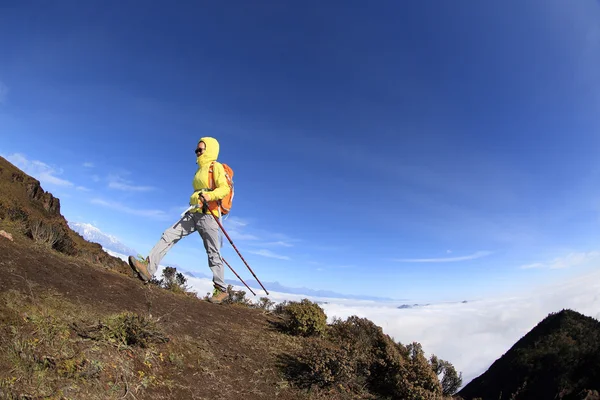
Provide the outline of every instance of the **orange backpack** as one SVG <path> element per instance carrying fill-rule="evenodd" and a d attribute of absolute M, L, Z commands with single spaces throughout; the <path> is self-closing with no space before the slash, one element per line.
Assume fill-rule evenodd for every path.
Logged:
<path fill-rule="evenodd" d="M 228 164 L 221 163 L 224 169 L 227 183 L 230 188 L 229 194 L 222 199 L 218 201 L 218 208 L 221 215 L 226 215 L 230 212 L 232 205 L 234 194 L 233 170 Z M 209 169 L 209 176 L 210 188 L 214 190 L 215 186 L 213 176 L 213 170 L 214 160 Z"/>

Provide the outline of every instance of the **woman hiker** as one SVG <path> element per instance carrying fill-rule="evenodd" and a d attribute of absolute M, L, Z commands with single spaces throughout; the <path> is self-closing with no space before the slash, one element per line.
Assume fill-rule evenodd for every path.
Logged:
<path fill-rule="evenodd" d="M 217 161 L 219 153 L 219 144 L 217 140 L 211 137 L 202 137 L 195 150 L 198 167 L 193 180 L 193 187 L 194 191 L 190 199 L 190 206 L 197 206 L 184 214 L 180 220 L 164 231 L 160 239 L 153 248 L 146 260 L 140 260 L 133 256 L 129 256 L 128 262 L 132 268 L 144 282 L 150 281 L 154 275 L 160 262 L 173 245 L 186 236 L 197 231 L 202 238 L 208 258 L 209 266 L 213 273 L 214 290 L 212 295 L 208 300 L 213 303 L 220 303 L 228 297 L 227 288 L 224 281 L 224 268 L 220 253 L 220 234 L 218 225 L 211 213 L 219 218 L 220 214 L 218 201 L 229 195 L 230 188 L 227 182 L 223 165 Z M 212 175 L 208 173 L 211 169 Z"/>

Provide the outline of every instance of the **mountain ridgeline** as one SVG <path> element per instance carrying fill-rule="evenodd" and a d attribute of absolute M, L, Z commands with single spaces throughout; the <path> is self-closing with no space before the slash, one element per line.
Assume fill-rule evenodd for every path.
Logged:
<path fill-rule="evenodd" d="M 494 400 L 513 399 L 563 399 L 567 400 L 584 399 L 589 400 L 600 399 L 600 322 L 595 319 L 570 310 L 563 310 L 548 316 L 522 338 L 505 354 L 491 365 L 487 371 L 467 384 L 457 395 L 468 400 L 477 398 Z"/>

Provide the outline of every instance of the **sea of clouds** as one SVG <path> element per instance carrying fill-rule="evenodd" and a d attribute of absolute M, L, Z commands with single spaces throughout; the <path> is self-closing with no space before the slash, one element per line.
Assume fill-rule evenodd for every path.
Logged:
<path fill-rule="evenodd" d="M 306 298 L 320 303 L 330 322 L 335 318 L 344 319 L 353 315 L 366 318 L 383 328 L 384 332 L 403 344 L 415 341 L 421 343 L 427 355 L 433 354 L 452 363 L 458 371 L 463 372 L 463 385 L 487 370 L 492 363 L 506 352 L 523 336 L 549 314 L 564 309 L 570 309 L 600 320 L 600 270 L 592 270 L 563 282 L 532 289 L 523 294 L 465 302 L 430 304 L 401 309 L 399 302 L 381 302 L 335 298 L 323 298 L 275 292 L 270 292 L 269 299 L 275 302 L 296 301 Z M 212 291 L 212 280 L 204 278 L 187 277 L 187 285 L 201 297 Z M 260 289 L 254 297 L 245 287 L 241 286 L 235 290 L 245 290 L 249 299 L 256 301 L 267 294 Z"/>

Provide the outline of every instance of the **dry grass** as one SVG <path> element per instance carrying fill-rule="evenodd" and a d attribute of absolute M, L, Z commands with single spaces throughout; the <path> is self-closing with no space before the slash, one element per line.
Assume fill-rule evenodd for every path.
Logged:
<path fill-rule="evenodd" d="M 320 385 L 309 382 L 308 388 L 301 388 L 293 372 L 301 364 L 302 354 L 310 356 L 305 346 L 308 339 L 285 334 L 276 329 L 291 318 L 276 319 L 289 304 L 275 306 L 265 297 L 255 304 L 248 300 L 244 291 L 230 291 L 230 301 L 220 306 L 207 304 L 187 292 L 183 281 L 164 290 L 153 285 L 142 286 L 138 280 L 126 278 L 133 275 L 126 263 L 105 253 L 100 245 L 88 242 L 69 229 L 59 210 L 57 199 L 42 190 L 38 182 L 19 171 L 0 157 L 0 228 L 13 234 L 14 242 L 0 242 L 0 249 L 11 256 L 0 258 L 0 363 L 0 399 L 103 399 L 182 398 L 199 399 L 228 398 L 331 399 L 372 398 L 363 389 L 349 391 L 341 385 Z M 322 333 L 325 328 L 324 315 L 299 309 L 293 316 L 300 322 L 298 333 Z M 318 371 L 335 368 L 335 364 L 327 361 Z M 316 350 L 313 359 L 323 353 Z"/>
<path fill-rule="evenodd" d="M 123 398 L 124 394 L 136 395 L 153 386 L 170 386 L 170 381 L 160 379 L 162 369 L 177 364 L 177 352 L 156 345 L 167 341 L 152 320 L 130 313 L 103 316 L 91 313 L 89 309 L 80 307 L 55 294 L 38 294 L 36 298 L 13 291 L 0 294 L 0 317 L 10 324 L 3 324 L 0 345 L 5 350 L 0 355 L 0 398 L 65 398 L 112 399 Z M 76 328 L 92 320 L 100 321 L 90 330 L 86 331 Z M 91 332 L 100 333 L 94 336 Z"/>
<path fill-rule="evenodd" d="M 224 380 L 222 373 L 226 367 L 220 363 L 219 356 L 214 351 L 214 345 L 203 339 L 186 335 L 173 335 L 168 337 L 162 331 L 160 319 L 128 312 L 112 314 L 102 314 L 88 307 L 81 306 L 58 294 L 35 291 L 28 294 L 10 290 L 0 295 L 0 339 L 0 347 L 6 351 L 0 352 L 0 398 L 15 399 L 29 398 L 142 399 L 153 393 L 186 393 L 192 397 L 200 388 L 194 387 L 194 376 L 200 374 L 227 392 L 236 393 L 236 382 Z M 272 366 L 256 373 L 256 389 L 264 383 L 264 374 L 277 375 L 278 371 Z M 283 391 L 291 390 L 285 382 L 281 384 Z M 283 335 L 271 333 L 281 341 Z"/>
<path fill-rule="evenodd" d="M 33 240 L 46 246 L 50 248 L 54 248 L 60 241 L 64 235 L 56 226 L 46 223 L 40 220 L 35 220 L 30 225 L 30 234 Z"/>

